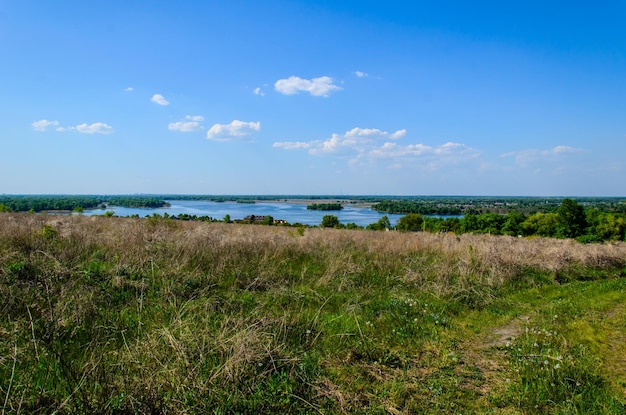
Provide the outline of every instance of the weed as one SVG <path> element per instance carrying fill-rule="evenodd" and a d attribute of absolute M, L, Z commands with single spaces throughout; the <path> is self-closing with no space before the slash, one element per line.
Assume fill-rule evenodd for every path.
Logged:
<path fill-rule="evenodd" d="M 164 217 L 141 219 L 1 213 L 0 218 L 0 402 L 3 413 L 222 413 L 487 413 L 491 412 L 622 413 L 624 400 L 623 325 L 624 320 L 626 244 L 581 244 L 565 240 L 529 239 L 480 235 L 455 235 L 283 227 L 177 221 Z M 494 333 L 522 315 L 533 319 L 528 332 L 509 340 L 479 346 L 482 337 Z"/>

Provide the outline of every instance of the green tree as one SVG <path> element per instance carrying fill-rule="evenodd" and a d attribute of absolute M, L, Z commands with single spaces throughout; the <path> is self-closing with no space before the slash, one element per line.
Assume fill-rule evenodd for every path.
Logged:
<path fill-rule="evenodd" d="M 334 215 L 324 215 L 322 219 L 321 226 L 324 228 L 330 228 L 339 227 L 340 223 L 338 217 Z"/>
<path fill-rule="evenodd" d="M 479 215 L 477 219 L 478 223 L 478 229 L 475 230 L 480 233 L 486 233 L 490 234 L 497 235 L 501 234 L 501 230 L 506 220 L 506 217 L 500 214 L 491 212 Z"/>
<path fill-rule="evenodd" d="M 349 229 L 353 230 L 358 229 L 363 229 L 363 227 L 356 224 L 357 223 L 351 222 L 346 224 L 346 228 Z"/>
<path fill-rule="evenodd" d="M 442 230 L 446 230 L 448 232 L 460 233 L 461 223 L 461 218 L 458 218 L 454 217 L 452 218 L 446 218 L 443 222 L 441 226 Z"/>
<path fill-rule="evenodd" d="M 608 213 L 603 213 L 599 216 L 597 225 L 595 227 L 595 233 L 599 238 L 601 240 L 624 240 L 626 235 L 626 220 L 624 216 Z"/>
<path fill-rule="evenodd" d="M 567 198 L 562 201 L 561 205 L 557 210 L 559 228 L 558 226 L 558 235 L 567 238 L 575 238 L 584 234 L 587 224 L 584 208 L 572 199 Z"/>
<path fill-rule="evenodd" d="M 391 224 L 389 219 L 388 216 L 384 215 L 375 223 L 371 224 L 366 227 L 367 230 L 387 230 L 391 228 Z"/>
<path fill-rule="evenodd" d="M 11 210 L 7 205 L 0 203 L 0 212 L 11 212 Z"/>
<path fill-rule="evenodd" d="M 522 235 L 524 231 L 522 224 L 526 220 L 526 216 L 523 213 L 515 211 L 511 211 L 506 215 L 506 219 L 502 228 L 502 233 L 506 235 L 510 235 L 515 236 Z"/>
<path fill-rule="evenodd" d="M 223 219 L 223 222 L 226 223 L 231 223 L 231 218 L 229 214 L 226 214 Z"/>
<path fill-rule="evenodd" d="M 461 233 L 466 233 L 477 232 L 481 229 L 478 217 L 480 216 L 472 213 L 468 213 L 461 219 L 460 224 L 460 229 Z"/>
<path fill-rule="evenodd" d="M 273 225 L 274 223 L 274 218 L 271 215 L 265 216 L 263 223 L 265 225 Z"/>
<path fill-rule="evenodd" d="M 537 213 L 530 216 L 521 224 L 525 235 L 536 235 L 548 237 L 555 237 L 557 234 L 559 223 L 558 213 Z"/>
<path fill-rule="evenodd" d="M 409 213 L 399 219 L 395 229 L 406 232 L 411 231 L 417 231 L 422 230 L 424 222 L 423 216 L 418 213 Z"/>

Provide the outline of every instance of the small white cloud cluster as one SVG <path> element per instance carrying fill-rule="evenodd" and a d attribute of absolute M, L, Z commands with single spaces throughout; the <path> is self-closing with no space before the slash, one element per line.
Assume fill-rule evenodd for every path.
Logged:
<path fill-rule="evenodd" d="M 97 122 L 98 123 L 86 124 L 87 123 L 80 124 L 74 127 L 68 127 L 69 131 L 74 129 L 80 133 L 91 134 L 110 134 L 114 132 L 113 128 L 105 123 Z"/>
<path fill-rule="evenodd" d="M 47 130 L 50 127 L 54 127 L 59 125 L 59 121 L 50 121 L 45 119 L 41 119 L 43 120 L 36 121 L 31 124 L 31 126 L 33 130 L 42 132 Z"/>
<path fill-rule="evenodd" d="M 260 122 L 247 122 L 238 120 L 234 120 L 228 124 L 215 124 L 207 130 L 206 138 L 210 140 L 221 141 L 229 141 L 246 137 L 260 130 L 261 126 Z M 201 124 L 206 119 L 200 115 L 187 115 L 181 120 L 168 124 L 168 130 L 186 133 L 202 131 L 205 127 Z M 164 106 L 169 105 L 169 101 L 161 94 L 154 94 L 151 99 L 152 102 Z M 264 95 L 260 88 L 256 88 L 253 92 L 258 95 Z"/>
<path fill-rule="evenodd" d="M 85 134 L 111 134 L 115 131 L 111 126 L 105 123 L 98 122 L 90 124 L 84 123 L 76 125 L 77 126 L 60 127 L 58 121 L 51 121 L 44 119 L 36 121 L 31 124 L 32 129 L 36 131 L 44 132 L 50 127 L 57 127 L 55 130 L 59 132 L 74 131 Z"/>
<path fill-rule="evenodd" d="M 342 89 L 342 88 L 334 84 L 334 80 L 331 77 L 325 76 L 310 79 L 304 79 L 296 76 L 292 76 L 285 79 L 279 79 L 274 85 L 276 91 L 285 95 L 293 95 L 302 92 L 307 92 L 314 96 L 328 97 L 331 93 Z"/>
<path fill-rule="evenodd" d="M 405 137 L 407 133 L 405 129 L 398 130 L 392 133 L 378 129 L 354 128 L 342 134 L 333 134 L 327 140 L 275 142 L 272 147 L 288 150 L 306 150 L 313 155 L 336 155 L 349 157 L 352 164 L 363 158 L 371 161 L 383 159 L 391 160 L 390 168 L 398 168 L 403 166 L 403 162 L 407 162 L 418 158 L 424 162 L 423 166 L 430 169 L 434 169 L 446 164 L 457 163 L 475 158 L 479 155 L 478 151 L 463 144 L 449 142 L 439 146 L 430 146 L 422 144 L 409 144 L 401 145 L 397 141 Z"/>
<path fill-rule="evenodd" d="M 369 148 L 373 146 L 376 140 L 387 139 L 395 140 L 405 136 L 407 131 L 404 129 L 391 133 L 377 129 L 357 128 L 350 130 L 343 134 L 333 134 L 326 140 L 316 140 L 308 142 L 274 142 L 273 147 L 289 150 L 298 149 L 308 149 L 309 153 L 314 155 L 344 152 L 354 152 L 362 154 Z"/>
<path fill-rule="evenodd" d="M 228 124 L 214 124 L 207 132 L 207 139 L 218 141 L 227 141 L 248 136 L 255 132 L 260 131 L 261 126 L 261 122 L 246 122 L 238 120 L 234 120 Z"/>
<path fill-rule="evenodd" d="M 200 124 L 204 120 L 204 116 L 196 116 L 186 115 L 184 120 L 168 124 L 168 129 L 172 131 L 187 132 L 193 132 L 200 131 L 205 128 Z"/>
<path fill-rule="evenodd" d="M 407 131 L 404 129 L 391 133 L 377 129 L 357 128 L 350 130 L 343 134 L 334 134 L 327 140 L 318 140 L 307 142 L 275 142 L 272 147 L 290 150 L 297 149 L 308 149 L 311 154 L 335 153 L 341 150 L 352 150 L 362 154 L 368 146 L 372 146 L 375 140 L 386 139 L 396 140 L 405 136 Z"/>
<path fill-rule="evenodd" d="M 151 101 L 157 104 L 162 106 L 166 106 L 169 105 L 169 101 L 165 99 L 165 98 L 163 95 L 159 94 L 154 94 L 151 99 Z"/>

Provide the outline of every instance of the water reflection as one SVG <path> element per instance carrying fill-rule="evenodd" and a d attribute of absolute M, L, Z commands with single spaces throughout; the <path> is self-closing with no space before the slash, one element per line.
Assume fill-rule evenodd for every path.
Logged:
<path fill-rule="evenodd" d="M 340 211 L 321 211 L 307 210 L 305 203 L 271 202 L 260 202 L 251 204 L 231 202 L 189 201 L 174 200 L 168 202 L 171 206 L 163 208 L 130 208 L 111 206 L 106 209 L 85 210 L 84 215 L 104 214 L 106 210 L 113 211 L 116 216 L 126 216 L 137 215 L 141 217 L 149 216 L 155 213 L 162 215 L 166 213 L 171 216 L 183 214 L 212 217 L 221 221 L 228 214 L 232 220 L 241 219 L 249 215 L 262 216 L 271 216 L 275 219 L 285 220 L 291 224 L 298 223 L 309 225 L 319 225 L 324 215 L 330 214 L 337 216 L 342 224 L 354 223 L 360 226 L 365 226 L 377 222 L 381 217 L 386 215 L 394 226 L 403 215 L 380 213 L 370 208 L 347 205 Z"/>

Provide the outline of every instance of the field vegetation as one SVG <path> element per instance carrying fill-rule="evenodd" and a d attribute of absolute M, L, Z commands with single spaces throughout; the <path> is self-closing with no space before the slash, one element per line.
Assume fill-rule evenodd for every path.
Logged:
<path fill-rule="evenodd" d="M 138 196 L 115 196 L 65 195 L 0 195 L 0 212 L 7 211 L 35 212 L 48 211 L 74 211 L 81 212 L 85 209 L 106 208 L 107 205 L 117 206 L 143 208 L 152 208 L 169 206 L 169 204 L 163 200 L 152 197 Z"/>
<path fill-rule="evenodd" d="M 620 241 L 582 244 L 571 239 L 418 232 L 399 232 L 249 225 L 219 222 L 180 221 L 162 217 L 130 218 L 39 215 L 7 212 L 0 214 L 0 400 L 2 414 L 242 414 L 275 413 L 318 414 L 470 414 L 624 414 L 626 407 L 626 244 Z"/>
<path fill-rule="evenodd" d="M 343 208 L 342 204 L 340 203 L 315 203 L 307 205 L 307 209 L 310 210 L 323 210 L 327 211 L 334 210 L 342 210 Z"/>

